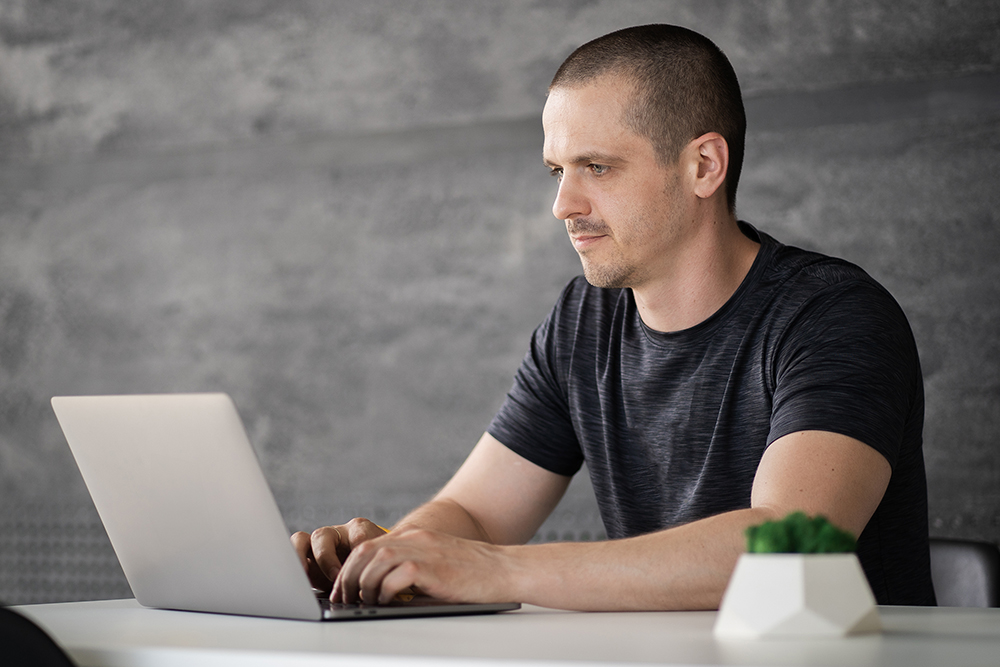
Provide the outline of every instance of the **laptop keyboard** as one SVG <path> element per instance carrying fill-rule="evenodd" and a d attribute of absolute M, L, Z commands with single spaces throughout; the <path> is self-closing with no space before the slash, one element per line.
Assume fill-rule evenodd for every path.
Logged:
<path fill-rule="evenodd" d="M 372 610 L 376 608 L 395 607 L 427 607 L 451 605 L 453 603 L 423 596 L 411 596 L 411 599 L 397 598 L 386 604 L 344 603 L 340 602 L 336 603 L 331 602 L 328 597 L 318 595 L 317 599 L 321 607 L 324 611 L 329 610 Z"/>
<path fill-rule="evenodd" d="M 443 605 L 442 601 L 425 598 L 413 601 L 396 599 L 385 605 L 369 605 L 362 603 L 333 603 L 327 597 L 318 598 L 324 617 L 331 616 L 335 613 L 342 618 L 346 614 L 354 617 L 377 616 L 386 609 L 403 607 L 432 608 L 437 605 Z"/>

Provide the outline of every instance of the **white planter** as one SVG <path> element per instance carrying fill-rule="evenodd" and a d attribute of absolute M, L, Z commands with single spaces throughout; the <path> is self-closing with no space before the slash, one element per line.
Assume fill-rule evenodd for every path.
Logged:
<path fill-rule="evenodd" d="M 745 554 L 740 557 L 723 597 L 714 632 L 719 638 L 826 637 L 834 637 L 880 631 L 881 627 L 875 600 L 856 555 L 852 553 L 835 554 Z"/>

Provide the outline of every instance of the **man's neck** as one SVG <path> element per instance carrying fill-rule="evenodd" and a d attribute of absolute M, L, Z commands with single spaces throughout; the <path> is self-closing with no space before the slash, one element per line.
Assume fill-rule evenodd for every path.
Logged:
<path fill-rule="evenodd" d="M 690 328 L 704 321 L 721 308 L 734 294 L 751 269 L 760 245 L 746 236 L 739 228 L 733 216 L 705 225 L 673 266 L 670 273 L 632 288 L 640 316 L 645 324 L 656 331 L 673 332 Z"/>

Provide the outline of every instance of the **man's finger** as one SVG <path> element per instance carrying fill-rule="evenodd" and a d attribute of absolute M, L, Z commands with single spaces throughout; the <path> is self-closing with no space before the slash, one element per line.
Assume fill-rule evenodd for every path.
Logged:
<path fill-rule="evenodd" d="M 412 597 L 420 570 L 418 564 L 412 560 L 405 560 L 380 576 L 380 580 L 377 587 L 378 604 L 387 604 L 401 594 L 408 594 Z"/>
<path fill-rule="evenodd" d="M 341 569 L 342 562 L 338 554 L 344 546 L 349 552 L 350 546 L 344 538 L 343 528 L 339 526 L 326 526 L 314 530 L 310 536 L 310 544 L 314 562 L 327 581 L 327 587 L 329 583 L 335 580 Z"/>
<path fill-rule="evenodd" d="M 370 540 L 355 546 L 350 556 L 345 562 L 335 581 L 331 597 L 334 602 L 343 602 L 352 603 L 361 601 L 360 580 L 361 576 L 373 558 L 378 554 L 380 549 L 374 542 Z"/>
<path fill-rule="evenodd" d="M 345 563 L 351 551 L 366 541 L 385 535 L 388 531 L 367 519 L 361 518 L 355 518 L 350 521 L 339 528 L 344 538 L 338 553 L 341 563 Z"/>
<path fill-rule="evenodd" d="M 321 571 L 315 560 L 312 550 L 311 535 L 307 533 L 299 531 L 291 536 L 291 542 L 309 579 L 310 583 L 316 588 L 322 590 L 329 590 L 332 581 Z"/>
<path fill-rule="evenodd" d="M 311 552 L 310 535 L 302 531 L 299 531 L 291 535 L 290 539 L 295 550 L 305 571 L 309 572 L 309 561 L 311 557 Z"/>
<path fill-rule="evenodd" d="M 405 558 L 403 552 L 408 550 L 397 545 L 381 547 L 376 554 L 369 559 L 357 578 L 360 600 L 373 604 L 381 602 L 383 580 L 390 571 L 405 564 Z"/>
<path fill-rule="evenodd" d="M 333 585 L 330 598 L 333 603 L 353 603 L 359 600 L 357 581 L 357 577 L 352 573 L 357 557 L 349 558 L 339 573 Z"/>

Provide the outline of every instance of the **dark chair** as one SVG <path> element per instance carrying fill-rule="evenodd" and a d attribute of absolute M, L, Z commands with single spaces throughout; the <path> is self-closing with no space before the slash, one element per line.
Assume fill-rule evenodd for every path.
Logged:
<path fill-rule="evenodd" d="M 932 578 L 939 606 L 964 607 L 1000 607 L 1000 551 L 996 544 L 962 540 L 931 538 L 930 543 L 930 553 Z"/>
<path fill-rule="evenodd" d="M 75 667 L 73 663 L 62 649 L 40 628 L 31 620 L 7 608 L 0 608 L 0 663 L 6 667 Z"/>

